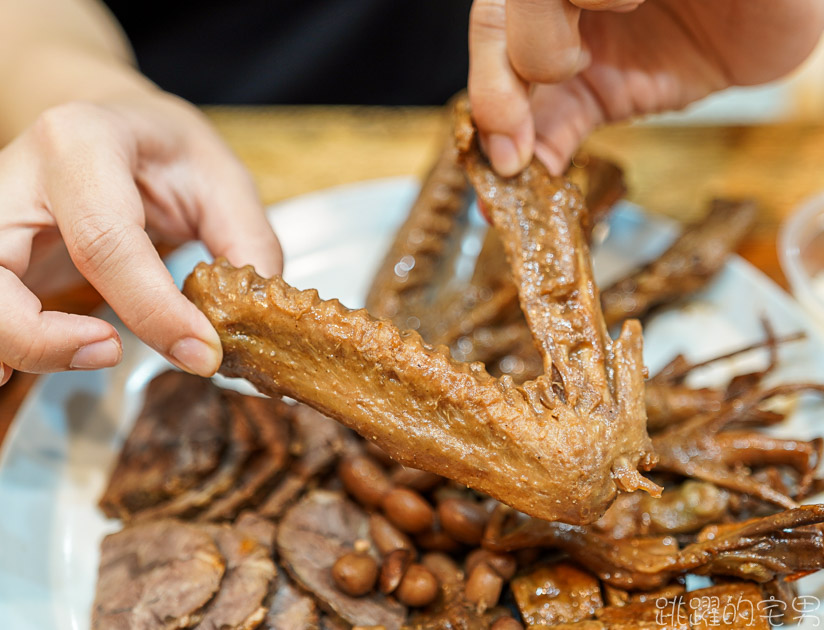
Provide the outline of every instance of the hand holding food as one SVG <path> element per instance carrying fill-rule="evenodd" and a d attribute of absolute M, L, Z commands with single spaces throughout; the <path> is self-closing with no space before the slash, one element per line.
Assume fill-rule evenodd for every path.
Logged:
<path fill-rule="evenodd" d="M 778 79 L 803 61 L 812 50 L 824 27 L 824 5 L 817 0 L 795 0 L 777 3 L 771 0 L 730 1 L 672 0 L 474 0 L 470 23 L 470 55 L 469 96 L 484 146 L 496 171 L 503 175 L 513 175 L 527 165 L 534 151 L 554 175 L 560 174 L 584 138 L 598 125 L 635 116 L 681 108 L 725 87 L 739 85 L 753 85 Z"/>
<path fill-rule="evenodd" d="M 153 246 L 150 234 L 172 245 L 199 237 L 214 252 L 240 264 L 253 263 L 265 275 L 280 270 L 280 248 L 264 215 L 250 176 L 195 107 L 158 89 L 137 71 L 118 25 L 95 2 L 31 2 L 2 3 L 2 16 L 6 29 L 0 43 L 2 98 L 0 102 L 0 143 L 10 142 L 0 152 L 0 385 L 7 381 L 13 369 L 38 373 L 77 369 L 96 369 L 115 365 L 121 358 L 121 343 L 114 328 L 102 320 L 59 312 L 43 312 L 39 297 L 65 288 L 66 282 L 78 280 L 75 266 L 141 339 L 183 369 L 205 376 L 215 372 L 222 356 L 217 336 L 207 320 L 179 293 Z"/>
<path fill-rule="evenodd" d="M 125 322 L 144 341 L 180 367 L 205 376 L 217 370 L 221 356 L 219 341 L 209 322 L 178 291 L 154 247 L 149 232 L 173 243 L 200 237 L 213 252 L 241 263 L 252 263 L 265 275 L 281 269 L 279 245 L 266 219 L 249 176 L 194 107 L 172 96 L 153 90 L 128 102 L 74 103 L 49 110 L 0 154 L 0 195 L 5 200 L 0 209 L 0 362 L 4 367 L 0 382 L 5 382 L 13 369 L 36 372 L 109 367 L 121 360 L 120 339 L 112 326 L 99 319 L 57 312 L 41 312 L 40 302 L 27 284 L 46 245 L 65 247 L 64 265 L 74 264 Z"/>

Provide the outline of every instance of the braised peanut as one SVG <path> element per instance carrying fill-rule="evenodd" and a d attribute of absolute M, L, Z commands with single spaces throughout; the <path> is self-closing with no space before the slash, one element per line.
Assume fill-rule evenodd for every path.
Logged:
<path fill-rule="evenodd" d="M 354 455 L 341 460 L 338 466 L 338 473 L 343 484 L 348 493 L 357 501 L 367 508 L 373 508 L 379 506 L 386 495 L 391 489 L 392 485 L 381 466 L 370 457 L 363 455 Z"/>
<path fill-rule="evenodd" d="M 465 565 L 465 569 L 468 575 L 479 563 L 486 563 L 505 579 L 503 580 L 508 580 L 512 578 L 517 568 L 517 563 L 515 559 L 512 555 L 505 553 L 497 553 L 482 549 L 476 549 L 469 554 L 466 558 Z"/>
<path fill-rule="evenodd" d="M 424 566 L 432 572 L 441 584 L 448 585 L 453 585 L 462 582 L 464 578 L 464 573 L 453 559 L 444 553 L 436 552 L 431 552 L 423 555 L 420 562 Z"/>
<path fill-rule="evenodd" d="M 420 564 L 413 563 L 408 568 L 395 592 L 397 599 L 405 605 L 412 607 L 421 607 L 426 606 L 433 602 L 439 593 L 439 584 L 433 573 Z"/>
<path fill-rule="evenodd" d="M 410 539 L 407 535 L 400 531 L 386 519 L 383 515 L 375 513 L 370 516 L 369 527 L 369 533 L 371 538 L 381 555 L 385 555 L 397 549 L 406 549 L 414 551 L 414 547 Z"/>
<path fill-rule="evenodd" d="M 485 563 L 478 563 L 468 575 L 465 590 L 466 600 L 475 605 L 478 613 L 482 613 L 488 609 L 496 605 L 500 597 L 504 582 L 503 578 L 491 567 Z"/>
<path fill-rule="evenodd" d="M 438 506 L 438 513 L 443 530 L 456 540 L 466 544 L 475 545 L 480 544 L 489 516 L 488 512 L 481 504 L 465 498 L 449 498 L 440 502 Z"/>
<path fill-rule="evenodd" d="M 409 533 L 419 533 L 432 528 L 434 520 L 434 511 L 430 504 L 418 493 L 410 489 L 401 487 L 395 487 L 385 496 L 382 502 L 382 507 L 385 515 L 397 528 Z"/>
<path fill-rule="evenodd" d="M 413 560 L 413 554 L 410 550 L 404 549 L 396 549 L 388 554 L 384 558 L 379 577 L 379 590 L 387 595 L 395 591 Z"/>
<path fill-rule="evenodd" d="M 333 579 L 341 591 L 353 597 L 359 597 L 367 594 L 373 589 L 378 575 L 378 568 L 377 563 L 372 557 L 365 554 L 350 552 L 338 558 L 331 570 Z"/>
<path fill-rule="evenodd" d="M 439 523 L 434 523 L 435 527 L 417 535 L 415 539 L 416 544 L 421 548 L 427 551 L 437 551 L 451 553 L 458 550 L 463 546 L 441 529 Z"/>

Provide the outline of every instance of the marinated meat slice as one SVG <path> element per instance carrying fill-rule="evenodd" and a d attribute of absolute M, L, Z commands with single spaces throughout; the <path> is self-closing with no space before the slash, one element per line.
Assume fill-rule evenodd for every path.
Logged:
<path fill-rule="evenodd" d="M 765 598 L 761 588 L 752 583 L 734 583 L 714 586 L 689 592 L 685 597 L 686 608 L 689 612 L 689 619 L 692 630 L 706 630 L 710 628 L 724 628 L 732 630 L 770 630 L 770 624 L 765 615 L 762 603 Z"/>
<path fill-rule="evenodd" d="M 226 415 L 222 408 L 218 389 L 209 380 L 176 371 L 168 371 L 155 378 L 148 386 L 144 405 L 121 452 L 106 489 L 100 500 L 100 507 L 107 516 L 128 519 L 131 514 L 172 498 L 195 486 L 217 468 L 227 440 L 228 427 Z"/>
<path fill-rule="evenodd" d="M 271 518 L 278 518 L 286 507 L 296 499 L 306 488 L 308 482 L 317 475 L 328 469 L 341 453 L 345 450 L 347 438 L 342 427 L 336 422 L 307 406 L 299 404 L 295 408 L 292 419 L 293 423 L 293 432 L 297 438 L 296 443 L 290 447 L 292 453 L 296 458 L 280 482 L 261 503 L 257 510 L 261 515 Z"/>
<path fill-rule="evenodd" d="M 254 540 L 260 545 L 267 549 L 271 554 L 275 546 L 277 529 L 276 524 L 269 520 L 254 512 L 247 511 L 239 515 L 232 526 L 242 534 Z"/>
<path fill-rule="evenodd" d="M 696 480 L 688 480 L 678 486 L 664 490 L 660 499 L 637 493 L 621 495 L 600 520 L 593 524 L 593 528 L 614 538 L 624 538 L 642 535 L 668 535 L 693 533 L 710 524 L 721 522 L 727 515 L 730 508 L 730 496 L 728 492 L 710 483 Z"/>
<path fill-rule="evenodd" d="M 283 571 L 278 571 L 277 580 L 277 587 L 268 600 L 268 612 L 261 629 L 266 630 L 319 630 L 319 613 L 314 599 L 299 589 Z"/>
<path fill-rule="evenodd" d="M 168 500 L 131 515 L 134 519 L 143 521 L 166 517 L 189 516 L 206 506 L 215 497 L 227 491 L 239 477 L 243 466 L 256 447 L 256 437 L 252 426 L 244 410 L 241 395 L 230 391 L 223 391 L 221 395 L 225 402 L 228 411 L 230 428 L 228 443 L 218 468 L 198 485 Z"/>
<path fill-rule="evenodd" d="M 600 311 L 585 240 L 580 224 L 581 201 L 571 184 L 552 178 L 536 160 L 518 178 L 498 179 L 479 152 L 467 111 L 460 109 L 457 128 L 462 159 L 501 234 L 512 265 L 522 305 L 544 359 L 545 376 L 518 387 L 509 379 L 493 380 L 480 365 L 458 364 L 442 348 L 428 347 L 416 333 L 403 333 L 389 322 L 376 320 L 364 311 L 349 311 L 335 301 L 321 301 L 314 291 L 297 291 L 277 276 L 266 281 L 249 268 L 235 270 L 224 260 L 199 265 L 185 283 L 185 292 L 218 329 L 224 348 L 223 374 L 244 377 L 266 394 L 285 394 L 309 404 L 360 433 L 404 465 L 437 473 L 486 493 L 534 516 L 571 522 L 590 522 L 599 518 L 620 490 L 660 490 L 639 474 L 638 467 L 649 469 L 655 460 L 645 428 L 640 325 L 629 321 L 617 341 L 609 339 Z"/>
<path fill-rule="evenodd" d="M 265 491 L 271 488 L 286 467 L 289 461 L 290 427 L 289 419 L 294 414 L 294 408 L 280 400 L 254 397 L 242 397 L 237 400 L 256 432 L 258 445 L 262 450 L 253 456 L 244 467 L 240 476 L 231 489 L 211 502 L 198 519 L 207 521 L 233 519 L 239 510 L 257 501 Z"/>
<path fill-rule="evenodd" d="M 529 625 L 554 625 L 558 623 L 572 623 L 594 616 L 597 610 L 603 607 L 600 584 L 596 578 L 572 564 L 564 562 L 542 565 L 512 580 L 511 587 L 516 602 L 524 622 Z"/>
<path fill-rule="evenodd" d="M 332 578 L 331 569 L 338 558 L 353 549 L 356 541 L 369 539 L 369 520 L 365 512 L 338 493 L 315 489 L 286 512 L 280 523 L 277 540 L 279 555 L 285 567 L 296 582 L 313 594 L 323 606 L 351 624 L 364 626 L 383 625 L 388 630 L 398 630 L 405 621 L 406 609 L 396 601 L 379 593 L 374 593 L 358 598 L 348 596 L 339 589 Z M 371 554 L 377 558 L 376 551 L 370 550 Z"/>
<path fill-rule="evenodd" d="M 670 582 L 674 577 L 688 572 L 711 575 L 723 575 L 765 583 L 781 575 L 790 575 L 824 568 L 824 536 L 819 528 L 807 526 L 824 523 L 824 504 L 803 506 L 758 519 L 723 526 L 713 525 L 703 529 L 696 542 L 680 549 L 677 540 L 672 536 L 616 539 L 597 532 L 593 528 L 531 519 L 524 520 L 504 534 L 507 516 L 505 509 L 499 509 L 492 517 L 485 533 L 483 546 L 494 551 L 509 551 L 539 547 L 552 547 L 564 550 L 571 558 L 610 585 L 629 590 L 651 590 Z"/>
<path fill-rule="evenodd" d="M 405 222 L 398 232 L 392 245 L 374 280 L 366 301 L 367 310 L 375 316 L 391 319 L 404 328 L 409 327 L 407 320 L 409 316 L 420 315 L 445 248 L 447 237 L 454 227 L 458 216 L 465 211 L 468 204 L 466 179 L 459 164 L 457 152 L 451 141 L 446 143 L 433 167 L 427 176 Z"/>
<path fill-rule="evenodd" d="M 685 296 L 703 287 L 721 268 L 735 248 L 751 227 L 756 215 L 756 207 L 753 201 L 714 200 L 706 218 L 696 226 L 686 229 L 676 241 L 658 258 L 639 270 L 604 290 L 600 299 L 608 327 L 629 318 L 642 317 L 653 307 Z"/>
<path fill-rule="evenodd" d="M 174 520 L 164 520 L 130 526 L 117 533 L 107 536 L 102 543 L 97 589 L 92 612 L 92 629 L 97 630 L 144 630 L 186 628 L 196 624 L 202 617 L 204 608 L 220 587 L 226 564 L 212 537 L 200 527 Z"/>
<path fill-rule="evenodd" d="M 199 527 L 212 536 L 226 562 L 225 573 L 218 592 L 205 608 L 198 629 L 207 630 L 250 630 L 259 626 L 267 614 L 265 601 L 276 576 L 275 566 L 272 557 L 272 547 L 261 543 L 261 522 L 255 522 L 249 516 L 236 526 L 204 524 Z M 263 541 L 267 538 L 271 541 L 274 531 L 270 528 Z"/>
<path fill-rule="evenodd" d="M 632 592 L 617 588 L 607 584 L 603 584 L 604 598 L 605 602 L 608 607 L 612 607 L 623 606 L 630 603 L 641 603 L 654 602 L 659 599 L 664 600 L 671 600 L 683 595 L 686 590 L 685 585 L 685 580 L 682 578 L 677 578 L 677 580 L 658 588 L 646 591 L 638 591 Z"/>

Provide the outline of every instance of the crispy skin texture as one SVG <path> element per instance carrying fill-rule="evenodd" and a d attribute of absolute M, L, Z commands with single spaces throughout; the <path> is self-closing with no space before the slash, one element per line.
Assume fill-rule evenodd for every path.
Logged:
<path fill-rule="evenodd" d="M 287 395 L 313 406 L 370 439 L 401 464 L 450 477 L 537 517 L 576 523 L 590 522 L 601 516 L 619 490 L 659 490 L 639 474 L 638 467 L 649 468 L 654 461 L 645 428 L 641 331 L 638 322 L 627 322 L 617 342 L 609 338 L 601 316 L 585 238 L 578 219 L 583 205 L 573 186 L 550 176 L 536 160 L 519 178 L 503 181 L 494 175 L 474 142 L 459 144 L 470 177 L 487 204 L 504 241 L 527 319 L 542 353 L 547 375 L 518 387 L 509 378 L 494 379 L 479 365 L 453 362 L 445 348 L 427 347 L 416 333 L 403 333 L 388 321 L 375 320 L 366 311 L 348 311 L 336 301 L 321 301 L 314 291 L 298 292 L 278 277 L 265 281 L 250 268 L 236 270 L 223 260 L 197 266 L 183 290 L 217 328 L 225 351 L 221 373 L 247 378 L 264 393 Z M 465 138 L 468 116 L 458 123 L 459 134 Z"/>
<path fill-rule="evenodd" d="M 702 222 L 684 231 L 668 250 L 651 263 L 604 290 L 601 296 L 604 317 L 609 327 L 628 318 L 641 317 L 654 307 L 681 297 L 700 289 L 717 273 L 753 223 L 756 213 L 755 203 L 750 201 L 714 200 L 708 215 Z"/>

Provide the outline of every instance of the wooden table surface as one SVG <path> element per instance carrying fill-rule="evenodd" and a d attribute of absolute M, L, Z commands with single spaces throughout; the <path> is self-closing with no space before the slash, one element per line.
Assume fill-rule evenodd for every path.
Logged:
<path fill-rule="evenodd" d="M 775 240 L 780 224 L 800 201 L 824 187 L 824 124 L 788 123 L 762 126 L 718 127 L 665 127 L 626 125 L 601 129 L 589 141 L 586 148 L 622 163 L 629 183 L 629 198 L 652 211 L 687 221 L 701 216 L 711 196 L 753 197 L 761 203 L 757 225 L 738 252 L 782 286 L 787 287 L 776 255 Z M 212 108 L 207 112 L 224 137 L 252 172 L 266 204 L 329 186 L 389 176 L 424 173 L 434 156 L 447 123 L 441 110 L 332 107 Z M 17 373 L 0 391 L 0 441 L 36 377 Z M 43 302 L 45 307 L 87 313 L 99 304 L 99 297 L 87 286 Z"/>

